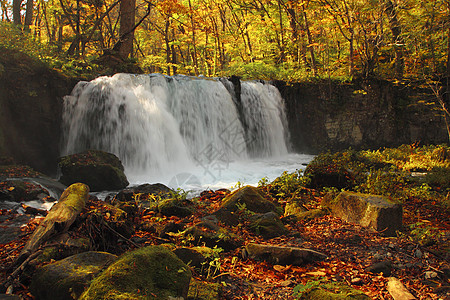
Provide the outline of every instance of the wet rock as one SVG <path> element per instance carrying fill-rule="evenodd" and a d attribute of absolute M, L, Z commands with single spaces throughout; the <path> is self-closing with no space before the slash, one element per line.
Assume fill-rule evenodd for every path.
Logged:
<path fill-rule="evenodd" d="M 97 150 L 89 150 L 81 153 L 65 156 L 60 158 L 59 165 L 62 175 L 60 180 L 63 184 L 68 185 L 77 182 L 81 182 L 86 184 L 90 187 L 90 191 L 119 190 L 125 188 L 129 184 L 124 172 L 124 167 L 118 158 L 113 154 Z"/>
<path fill-rule="evenodd" d="M 125 254 L 112 264 L 96 278 L 92 282 L 87 290 L 80 298 L 81 300 L 119 299 L 138 299 L 151 297 L 157 299 L 166 299 L 180 297 L 187 298 L 188 291 L 191 278 L 191 272 L 188 266 L 180 260 L 177 256 L 164 246 L 149 246 L 132 251 Z"/>
<path fill-rule="evenodd" d="M 43 266 L 36 271 L 32 279 L 30 289 L 35 297 L 42 300 L 50 299 L 53 300 L 77 299 L 89 285 L 91 280 L 105 268 L 116 260 L 117 256 L 104 252 L 86 252 L 71 256 L 57 262 Z"/>
<path fill-rule="evenodd" d="M 402 228 L 402 206 L 391 202 L 386 198 L 382 196 L 349 192 L 342 192 L 334 199 L 325 201 L 323 205 L 329 208 L 333 215 L 341 218 L 348 222 L 358 223 L 362 226 L 371 228 L 387 236 L 395 236 L 396 232 Z"/>
<path fill-rule="evenodd" d="M 2 214 L 0 217 L 0 244 L 5 244 L 19 238 L 22 233 L 21 228 L 24 225 L 35 217 L 30 215 L 14 214 Z"/>
<path fill-rule="evenodd" d="M 326 259 L 326 255 L 316 251 L 308 249 L 293 247 L 288 247 L 269 245 L 265 245 L 253 243 L 249 243 L 245 248 L 247 254 L 249 258 L 262 261 L 266 261 L 272 264 L 283 265 L 295 265 L 300 266 L 304 264 L 322 260 Z"/>
<path fill-rule="evenodd" d="M 213 213 L 219 220 L 225 224 L 233 226 L 237 225 L 239 222 L 239 213 L 244 214 L 247 212 L 252 213 L 260 213 L 275 212 L 281 215 L 281 208 L 277 207 L 274 203 L 264 198 L 260 191 L 255 187 L 249 186 L 245 186 L 226 196 L 223 200 L 223 204 L 217 211 Z"/>

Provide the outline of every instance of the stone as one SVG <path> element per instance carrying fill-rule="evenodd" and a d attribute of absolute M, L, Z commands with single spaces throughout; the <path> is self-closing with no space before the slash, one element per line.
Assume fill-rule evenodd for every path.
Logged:
<path fill-rule="evenodd" d="M 61 157 L 58 164 L 61 170 L 62 175 L 59 181 L 68 186 L 69 185 L 76 182 L 81 182 L 87 184 L 90 188 L 91 191 L 96 192 L 107 190 L 119 190 L 125 188 L 129 183 L 124 172 L 124 168 L 118 157 L 113 154 L 98 150 L 89 150 L 81 153 Z"/>
<path fill-rule="evenodd" d="M 322 205 L 328 207 L 331 211 L 332 215 L 341 218 L 346 221 L 359 224 L 364 227 L 371 228 L 387 236 L 395 236 L 397 231 L 402 230 L 402 208 L 401 204 L 393 203 L 389 201 L 386 197 L 376 195 L 366 194 L 344 191 L 339 194 L 335 199 L 323 201 Z"/>
<path fill-rule="evenodd" d="M 188 295 L 188 299 L 211 300 L 219 300 L 221 295 L 222 288 L 220 284 L 218 283 L 212 283 L 201 281 L 200 281 L 193 279 L 190 284 Z"/>
<path fill-rule="evenodd" d="M 203 265 L 207 262 L 209 257 L 213 256 L 213 249 L 206 247 L 195 247 L 189 248 L 185 247 L 181 247 L 174 250 L 173 251 L 175 255 L 179 258 L 185 263 L 190 266 L 199 269 L 201 269 Z"/>
<path fill-rule="evenodd" d="M 223 203 L 217 211 L 213 213 L 220 221 L 227 225 L 234 226 L 239 223 L 239 212 L 243 213 L 247 212 L 252 213 L 262 213 L 275 212 L 281 215 L 282 211 L 281 208 L 277 207 L 274 203 L 264 198 L 261 192 L 256 187 L 250 186 L 245 186 L 228 195 L 223 199 Z"/>
<path fill-rule="evenodd" d="M 376 274 L 382 273 L 384 277 L 389 277 L 391 274 L 392 269 L 392 265 L 391 261 L 387 260 L 386 260 L 374 264 L 366 268 L 366 271 Z"/>
<path fill-rule="evenodd" d="M 104 252 L 97 252 L 91 251 L 74 255 L 54 263 L 48 264 L 37 269 L 32 278 L 30 289 L 33 295 L 37 298 L 43 300 L 49 299 L 54 300 L 77 299 L 89 285 L 92 279 L 104 269 L 117 259 L 117 256 Z"/>
<path fill-rule="evenodd" d="M 349 299 L 358 300 L 370 300 L 371 298 L 363 293 L 363 292 L 341 283 L 324 283 L 317 285 L 313 281 L 312 287 L 303 292 L 301 292 L 303 285 L 299 285 L 294 288 L 294 296 L 297 296 L 296 299 L 307 300 L 320 300 L 327 299 L 338 300 L 340 299 L 345 300 Z"/>
<path fill-rule="evenodd" d="M 317 261 L 321 261 L 327 258 L 325 254 L 312 250 L 308 249 L 293 247 L 289 247 L 269 245 L 265 245 L 253 243 L 248 243 L 245 248 L 247 254 L 249 258 L 261 261 L 265 261 L 275 265 L 294 265 L 299 266 Z"/>
<path fill-rule="evenodd" d="M 169 217 L 172 216 L 176 216 L 182 218 L 188 217 L 188 216 L 192 215 L 193 211 L 193 209 L 188 206 L 188 201 L 179 199 L 175 199 L 173 198 L 171 199 L 166 199 L 161 201 L 157 206 L 158 211 L 162 214 Z"/>
<path fill-rule="evenodd" d="M 225 251 L 230 251 L 240 247 L 243 242 L 238 236 L 230 232 L 224 228 L 217 225 L 211 222 L 204 221 L 196 224 L 188 228 L 182 233 L 185 239 L 191 240 L 195 245 L 204 245 L 211 248 L 218 247 L 222 248 Z"/>
<path fill-rule="evenodd" d="M 146 299 L 150 298 L 163 299 L 182 297 L 186 299 L 188 294 L 189 284 L 192 276 L 189 267 L 178 258 L 174 253 L 164 246 L 149 246 L 128 252 L 123 255 L 92 281 L 89 287 L 81 296 L 79 300 L 124 299 Z"/>
<path fill-rule="evenodd" d="M 285 235 L 289 233 L 288 229 L 284 226 L 279 217 L 275 212 L 269 212 L 264 214 L 258 214 L 251 217 L 249 226 L 252 231 L 258 235 L 262 236 L 265 239 L 269 239 L 280 236 Z"/>

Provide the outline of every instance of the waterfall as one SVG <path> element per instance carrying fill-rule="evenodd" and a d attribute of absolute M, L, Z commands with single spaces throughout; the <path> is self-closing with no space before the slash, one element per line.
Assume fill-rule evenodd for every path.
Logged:
<path fill-rule="evenodd" d="M 158 74 L 142 75 L 118 74 L 111 77 L 100 77 L 90 82 L 79 82 L 70 95 L 64 98 L 62 155 L 75 153 L 90 149 L 98 149 L 116 154 L 123 162 L 128 178 L 156 178 L 160 176 L 172 176 L 199 166 L 204 168 L 213 164 L 220 164 L 224 166 L 233 161 L 280 156 L 287 153 L 286 143 L 287 139 L 286 121 L 283 100 L 275 87 L 267 83 L 252 81 L 240 82 L 240 95 L 235 94 L 232 83 L 226 79 L 211 79 L 182 76 L 166 76 Z"/>

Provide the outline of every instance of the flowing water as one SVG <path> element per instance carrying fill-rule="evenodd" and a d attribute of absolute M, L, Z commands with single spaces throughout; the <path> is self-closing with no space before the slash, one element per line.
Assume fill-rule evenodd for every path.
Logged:
<path fill-rule="evenodd" d="M 275 87 L 267 83 L 256 81 L 244 81 L 240 83 L 240 93 L 236 94 L 235 85 L 226 79 L 211 79 L 180 76 L 117 74 L 111 77 L 100 77 L 90 82 L 78 82 L 71 95 L 65 97 L 63 120 L 64 139 L 62 153 L 66 155 L 90 149 L 98 149 L 116 154 L 124 164 L 127 177 L 132 184 L 162 182 L 174 188 L 180 187 L 198 189 L 229 187 L 235 185 L 238 181 L 244 184 L 256 184 L 263 176 L 273 180 L 285 170 L 290 171 L 304 168 L 304 164 L 310 161 L 312 156 L 289 153 L 289 138 L 283 100 Z"/>

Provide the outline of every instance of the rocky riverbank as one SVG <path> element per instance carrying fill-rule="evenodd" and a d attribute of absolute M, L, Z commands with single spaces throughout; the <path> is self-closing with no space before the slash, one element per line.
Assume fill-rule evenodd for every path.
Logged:
<path fill-rule="evenodd" d="M 449 221 L 448 188 L 449 148 L 440 146 L 419 147 L 407 145 L 397 149 L 387 149 L 378 152 L 348 151 L 319 155 L 303 173 L 284 174 L 271 183 L 262 181 L 259 187 L 243 186 L 234 191 L 225 190 L 205 191 L 197 198 L 187 199 L 185 193 L 174 191 L 160 184 L 149 184 L 125 189 L 102 202 L 91 195 L 82 201 L 84 205 L 70 227 L 55 226 L 55 233 L 34 250 L 20 266 L 17 259 L 40 225 L 48 223 L 44 217 L 32 217 L 1 247 L 0 256 L 3 293 L 11 293 L 24 298 L 67 299 L 68 295 L 76 299 L 104 299 L 106 294 L 116 299 L 125 295 L 129 299 L 166 299 L 170 296 L 192 299 L 322 299 L 323 295 L 353 299 L 400 299 L 398 295 L 412 299 L 444 299 L 450 296 L 449 283 L 450 274 L 449 255 L 450 226 Z M 10 166 L 4 169 L 3 177 L 20 177 L 22 170 L 28 170 L 23 176 L 31 176 L 29 169 Z M 1 209 L 2 229 L 18 216 L 10 209 Z M 16 186 L 0 185 L 3 194 L 12 197 Z M 347 190 L 341 194 L 337 188 Z"/>

